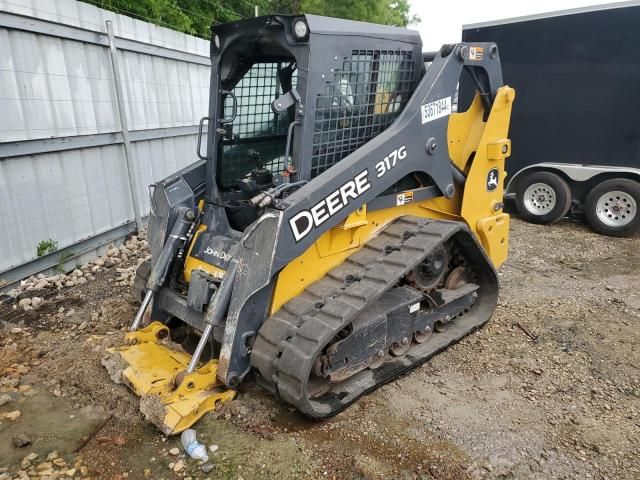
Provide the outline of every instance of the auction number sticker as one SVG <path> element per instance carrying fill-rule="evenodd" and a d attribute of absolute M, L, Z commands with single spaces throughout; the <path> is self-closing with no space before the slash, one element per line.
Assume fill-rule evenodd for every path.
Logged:
<path fill-rule="evenodd" d="M 452 107 L 451 96 L 422 105 L 421 107 L 422 115 L 422 124 L 424 124 L 443 117 L 450 115 L 452 112 Z"/>

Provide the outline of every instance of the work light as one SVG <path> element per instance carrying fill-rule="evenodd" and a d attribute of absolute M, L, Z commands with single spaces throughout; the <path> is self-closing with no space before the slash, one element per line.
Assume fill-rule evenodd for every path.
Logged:
<path fill-rule="evenodd" d="M 297 41 L 301 41 L 306 39 L 308 35 L 309 31 L 307 23 L 302 19 L 296 19 L 293 24 L 293 30 L 294 36 Z"/>

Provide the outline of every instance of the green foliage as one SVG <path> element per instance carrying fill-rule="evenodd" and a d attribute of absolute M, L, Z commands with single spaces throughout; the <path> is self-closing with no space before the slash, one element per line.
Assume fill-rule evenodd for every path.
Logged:
<path fill-rule="evenodd" d="M 86 2 L 108 10 L 148 21 L 177 30 L 190 33 L 195 33 L 190 15 L 181 9 L 176 0 L 84 0 Z"/>
<path fill-rule="evenodd" d="M 51 239 L 47 239 L 49 240 L 44 240 L 39 242 L 37 246 L 37 256 L 40 257 L 46 254 L 54 252 L 58 249 L 58 242 Z"/>
<path fill-rule="evenodd" d="M 403 26 L 420 21 L 417 17 L 410 18 L 408 0 L 83 0 L 87 3 L 119 13 L 208 39 L 210 35 L 210 25 L 215 22 L 221 23 L 254 16 L 254 6 L 258 6 L 260 14 L 279 13 L 290 14 L 309 13 L 391 25 Z"/>
<path fill-rule="evenodd" d="M 66 260 L 70 258 L 74 255 L 72 252 L 65 252 L 60 255 L 57 266 L 56 267 L 56 271 L 61 274 L 62 274 L 66 273 L 65 264 Z"/>
<path fill-rule="evenodd" d="M 303 3 L 303 12 L 361 21 L 406 27 L 410 23 L 416 23 L 420 20 L 416 17 L 411 18 L 409 15 L 409 4 L 408 0 L 310 0 Z"/>

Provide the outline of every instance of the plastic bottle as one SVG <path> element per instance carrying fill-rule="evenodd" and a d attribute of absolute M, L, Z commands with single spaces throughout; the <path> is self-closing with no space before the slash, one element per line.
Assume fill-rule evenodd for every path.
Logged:
<path fill-rule="evenodd" d="M 199 443 L 196 439 L 196 431 L 192 429 L 188 429 L 183 431 L 181 435 L 181 441 L 186 453 L 193 459 L 201 460 L 204 462 L 208 462 L 208 457 L 205 446 Z"/>

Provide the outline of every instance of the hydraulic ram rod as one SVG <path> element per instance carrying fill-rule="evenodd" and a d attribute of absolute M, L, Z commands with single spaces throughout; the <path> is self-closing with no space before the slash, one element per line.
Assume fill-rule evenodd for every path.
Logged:
<path fill-rule="evenodd" d="M 188 366 L 187 373 L 192 373 L 196 368 L 214 327 L 220 324 L 223 317 L 230 303 L 235 277 L 238 266 L 238 260 L 232 259 L 226 272 L 223 278 L 219 289 L 214 295 L 213 300 L 208 309 L 205 318 L 206 325 L 201 337 Z"/>
<path fill-rule="evenodd" d="M 160 289 L 165 282 L 173 262 L 180 246 L 181 242 L 185 240 L 185 235 L 196 216 L 193 211 L 186 207 L 179 207 L 177 218 L 156 263 L 153 267 L 146 285 L 147 291 L 143 301 L 136 315 L 130 330 L 133 331 L 137 330 L 142 320 L 144 313 L 151 302 L 154 294 Z"/>

